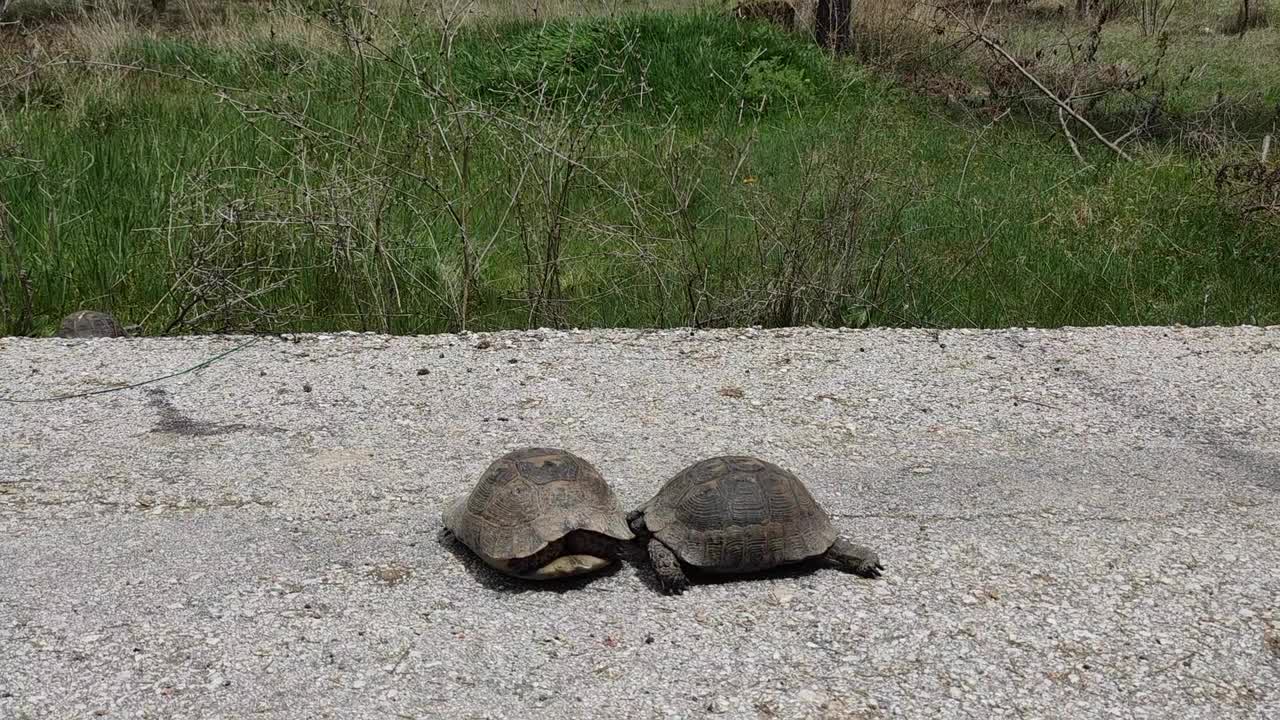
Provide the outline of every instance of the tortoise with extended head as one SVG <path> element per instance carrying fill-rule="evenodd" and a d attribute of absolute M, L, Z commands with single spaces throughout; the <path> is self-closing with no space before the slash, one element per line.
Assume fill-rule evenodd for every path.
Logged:
<path fill-rule="evenodd" d="M 672 477 L 650 501 L 628 515 L 629 528 L 640 538 L 647 538 L 649 556 L 664 592 L 678 594 L 689 584 L 681 564 L 712 573 L 748 573 L 818 558 L 842 570 L 874 579 L 884 569 L 876 553 L 839 536 L 826 513 L 795 475 L 772 463 L 751 456 L 722 456 L 699 461 Z"/>
<path fill-rule="evenodd" d="M 97 311 L 86 310 L 72 313 L 64 318 L 57 333 L 58 337 L 68 338 L 125 337 L 126 332 L 111 314 Z"/>
<path fill-rule="evenodd" d="M 497 459 L 486 469 L 472 491 L 449 502 L 442 515 L 446 531 L 469 548 L 487 564 L 508 575 L 533 580 L 564 578 L 597 571 L 613 563 L 624 551 L 624 544 L 634 540 L 615 496 L 599 472 L 589 462 L 565 450 L 549 448 L 520 448 Z"/>

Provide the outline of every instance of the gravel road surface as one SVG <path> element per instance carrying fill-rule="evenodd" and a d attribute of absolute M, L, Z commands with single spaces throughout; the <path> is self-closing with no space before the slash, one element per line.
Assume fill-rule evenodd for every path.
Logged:
<path fill-rule="evenodd" d="M 54 402 L 0 403 L 0 717 L 9 718 L 1181 718 L 1280 718 L 1280 328 L 951 331 L 549 331 L 394 338 L 359 334 L 116 340 L 0 339 L 0 394 L 9 400 L 98 391 L 173 373 L 252 341 L 200 370 L 147 385 Z M 440 537 L 439 509 L 501 453 L 523 445 L 563 446 L 594 462 L 630 509 L 688 463 L 715 454 L 753 453 L 796 471 L 847 536 L 878 549 L 887 570 L 879 580 L 808 569 L 724 582 L 700 582 L 679 598 L 660 595 L 647 567 L 627 563 L 587 581 L 549 586 L 506 580 Z"/>

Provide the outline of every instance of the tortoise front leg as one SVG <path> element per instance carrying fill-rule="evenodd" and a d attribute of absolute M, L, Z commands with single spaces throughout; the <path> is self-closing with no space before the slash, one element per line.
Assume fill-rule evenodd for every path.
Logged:
<path fill-rule="evenodd" d="M 688 581 L 680 566 L 678 559 L 672 551 L 655 538 L 651 538 L 648 544 L 648 551 L 656 574 L 664 592 L 668 594 L 680 594 L 688 587 Z"/>
<path fill-rule="evenodd" d="M 824 559 L 843 571 L 869 578 L 879 577 L 884 568 L 877 554 L 870 548 L 850 542 L 843 538 L 838 538 L 824 555 Z"/>

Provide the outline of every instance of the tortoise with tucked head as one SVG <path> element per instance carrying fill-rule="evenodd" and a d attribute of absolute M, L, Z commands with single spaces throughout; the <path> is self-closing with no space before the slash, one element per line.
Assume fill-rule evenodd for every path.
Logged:
<path fill-rule="evenodd" d="M 564 578 L 590 573 L 607 567 L 625 552 L 624 545 L 634 539 L 616 497 L 599 472 L 589 462 L 565 450 L 549 448 L 520 448 L 497 459 L 486 469 L 471 492 L 451 500 L 442 514 L 446 532 L 459 540 L 487 564 L 505 574 L 532 580 Z"/>
<path fill-rule="evenodd" d="M 64 318 L 57 333 L 58 337 L 67 338 L 126 337 L 126 332 L 111 314 L 97 311 L 86 310 L 72 313 Z"/>
<path fill-rule="evenodd" d="M 751 456 L 722 456 L 698 461 L 671 478 L 650 501 L 628 515 L 629 528 L 640 538 L 647 538 L 649 556 L 664 592 L 675 594 L 682 593 L 689 584 L 681 564 L 712 573 L 749 573 L 818 558 L 844 571 L 871 578 L 878 577 L 883 569 L 876 552 L 839 536 L 826 513 L 795 475 L 772 463 Z"/>

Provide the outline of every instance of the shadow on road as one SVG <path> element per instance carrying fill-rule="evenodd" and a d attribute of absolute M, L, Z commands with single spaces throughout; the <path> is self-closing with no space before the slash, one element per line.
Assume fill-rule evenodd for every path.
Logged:
<path fill-rule="evenodd" d="M 877 582 L 877 580 L 869 580 L 835 569 L 820 558 L 814 559 L 761 571 L 741 573 L 717 573 L 702 571 L 688 565 L 682 565 L 682 569 L 689 581 L 689 591 L 700 585 L 721 585 L 787 579 L 796 579 L 816 573 L 828 572 L 846 574 L 852 582 Z M 649 590 L 662 595 L 662 588 L 647 556 L 642 550 L 637 556 L 627 560 L 635 567 L 637 575 Z"/>

